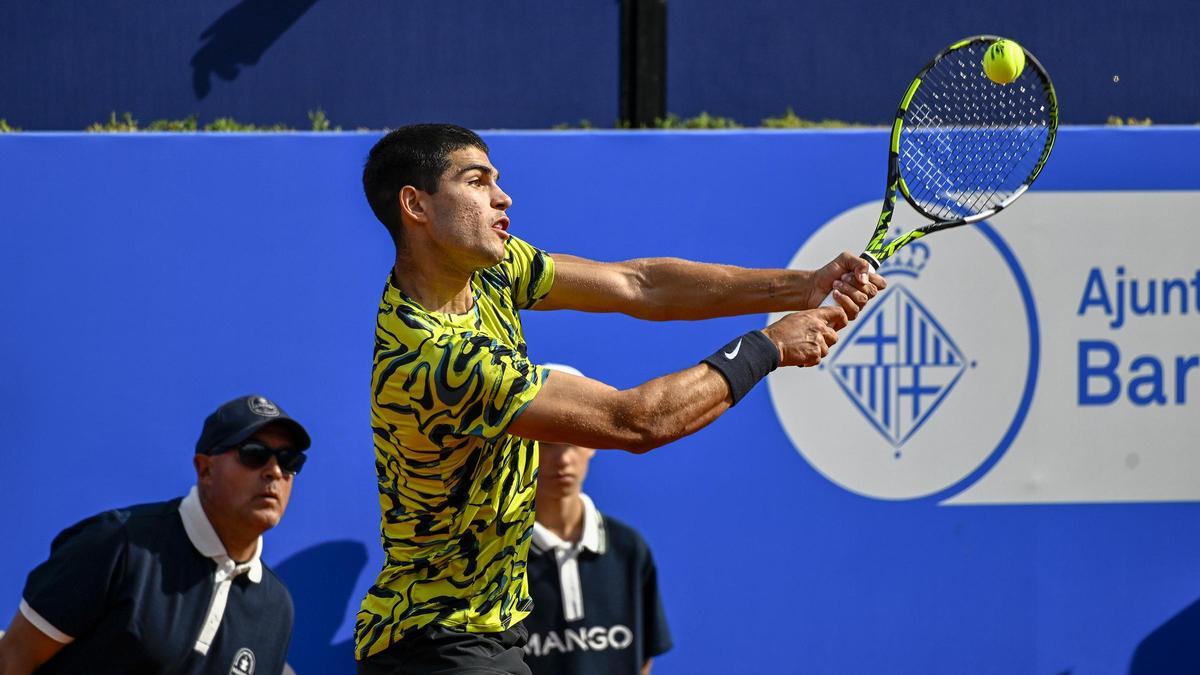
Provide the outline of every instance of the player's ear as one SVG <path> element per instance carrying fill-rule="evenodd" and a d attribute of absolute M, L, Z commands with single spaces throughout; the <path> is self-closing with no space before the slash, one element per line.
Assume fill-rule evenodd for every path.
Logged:
<path fill-rule="evenodd" d="M 194 454 L 193 463 L 195 468 L 198 480 L 207 479 L 211 473 L 211 457 L 203 454 Z"/>
<path fill-rule="evenodd" d="M 410 185 L 405 185 L 398 194 L 399 206 L 402 218 L 406 217 L 420 223 L 427 223 L 429 218 L 426 201 L 428 194 Z"/>

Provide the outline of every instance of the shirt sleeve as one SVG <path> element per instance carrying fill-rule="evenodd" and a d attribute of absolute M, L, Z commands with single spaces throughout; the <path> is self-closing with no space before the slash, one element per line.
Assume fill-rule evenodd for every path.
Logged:
<path fill-rule="evenodd" d="M 518 309 L 527 309 L 533 306 L 550 292 L 554 282 L 555 270 L 553 259 L 545 252 L 515 237 L 510 237 L 506 246 L 506 259 L 502 264 L 510 281 L 514 306 Z"/>
<path fill-rule="evenodd" d="M 490 440 L 502 435 L 515 417 L 534 399 L 545 381 L 545 370 L 533 364 L 521 353 L 484 334 L 443 334 L 422 344 L 418 361 L 403 374 L 396 373 L 385 382 L 379 397 L 379 403 L 406 414 L 407 420 L 396 418 L 397 426 L 410 425 L 434 447 L 444 447 L 446 437 L 475 436 Z M 403 405 L 390 405 L 388 401 L 403 402 Z"/>
<path fill-rule="evenodd" d="M 122 519 L 112 511 L 85 520 L 61 532 L 53 541 L 49 558 L 29 573 L 23 593 L 22 613 L 41 630 L 60 643 L 90 634 L 110 604 L 109 599 L 119 579 L 125 553 L 126 541 Z M 30 616 L 26 609 L 31 610 L 35 616 Z M 48 630 L 58 631 L 57 636 Z"/>
<path fill-rule="evenodd" d="M 657 575 L 656 567 L 648 547 L 642 573 L 642 589 L 643 597 L 642 605 L 644 614 L 643 621 L 645 633 L 643 637 L 646 657 L 651 658 L 662 654 L 670 650 L 673 645 L 664 610 L 658 590 Z"/>

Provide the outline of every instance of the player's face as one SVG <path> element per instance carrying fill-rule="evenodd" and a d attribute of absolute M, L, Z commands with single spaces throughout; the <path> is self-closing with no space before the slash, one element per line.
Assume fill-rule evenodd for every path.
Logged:
<path fill-rule="evenodd" d="M 237 450 L 209 456 L 208 471 L 201 473 L 200 480 L 209 483 L 206 487 L 214 505 L 246 528 L 264 531 L 277 525 L 286 510 L 295 475 L 281 470 L 276 457 L 271 457 L 264 466 L 255 469 L 249 468 L 240 461 Z M 272 426 L 265 426 L 247 440 L 255 440 L 273 449 L 293 447 L 292 438 L 284 431 Z"/>
<path fill-rule="evenodd" d="M 487 155 L 479 148 L 469 147 L 454 151 L 449 155 L 450 166 L 440 179 L 438 192 L 428 196 L 430 215 L 429 236 L 446 254 L 446 260 L 455 266 L 473 270 L 493 266 L 504 259 L 509 221 L 505 213 L 513 202 L 498 184 L 498 171 L 492 166 Z"/>
<path fill-rule="evenodd" d="M 596 450 L 568 444 L 543 442 L 539 444 L 540 448 L 539 462 L 540 464 L 537 490 L 539 498 L 560 499 L 579 494 L 587 474 L 590 461 Z"/>

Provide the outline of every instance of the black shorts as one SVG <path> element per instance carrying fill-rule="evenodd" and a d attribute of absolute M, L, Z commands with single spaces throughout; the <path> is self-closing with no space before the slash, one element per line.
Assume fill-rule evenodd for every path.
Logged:
<path fill-rule="evenodd" d="M 396 674 L 435 675 L 532 675 L 523 658 L 523 650 L 529 634 L 523 624 L 519 624 L 500 633 L 467 633 L 432 624 L 405 636 L 385 650 L 358 662 L 358 674 L 363 675 L 392 675 Z"/>

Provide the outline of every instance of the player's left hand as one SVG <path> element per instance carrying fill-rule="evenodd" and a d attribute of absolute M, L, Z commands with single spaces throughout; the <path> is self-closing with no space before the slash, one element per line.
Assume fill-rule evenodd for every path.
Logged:
<path fill-rule="evenodd" d="M 886 281 L 872 269 L 870 263 L 849 251 L 844 251 L 829 263 L 814 272 L 813 288 L 810 292 L 810 307 L 819 306 L 832 292 L 835 303 L 845 310 L 848 318 L 853 320 L 870 299 L 876 296 L 886 285 Z"/>

